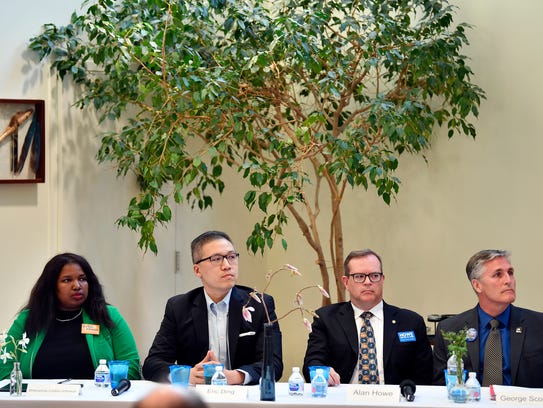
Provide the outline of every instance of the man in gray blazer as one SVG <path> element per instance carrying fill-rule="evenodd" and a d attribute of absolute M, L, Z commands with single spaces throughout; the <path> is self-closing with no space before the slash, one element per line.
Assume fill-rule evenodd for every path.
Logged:
<path fill-rule="evenodd" d="M 168 299 L 163 320 L 142 369 L 145 380 L 168 381 L 169 364 L 191 365 L 190 384 L 204 384 L 203 364 L 209 362 L 224 364 L 228 384 L 258 384 L 261 374 L 263 353 L 264 324 L 269 321 L 262 304 L 255 301 L 250 295 L 252 289 L 236 284 L 238 276 L 238 255 L 229 236 L 221 231 L 207 231 L 193 240 L 191 246 L 194 273 L 202 282 L 202 286 L 183 294 Z M 272 325 L 273 359 L 276 381 L 280 378 L 283 370 L 281 336 L 279 326 L 277 322 Z M 270 321 L 277 320 L 273 298 L 265 294 L 264 299 Z M 242 306 L 246 306 L 251 312 L 250 318 L 242 316 Z"/>
<path fill-rule="evenodd" d="M 350 295 L 350 302 L 342 302 L 326 306 L 316 311 L 319 318 L 313 319 L 312 330 L 309 336 L 303 369 L 305 377 L 309 381 L 309 366 L 330 366 L 329 384 L 336 385 L 343 383 L 366 383 L 364 370 L 377 377 L 367 383 L 399 384 L 404 380 L 411 380 L 418 384 L 432 384 L 432 353 L 423 318 L 415 312 L 390 305 L 383 301 L 383 286 L 385 278 L 382 269 L 381 257 L 372 250 L 366 249 L 351 252 L 344 261 L 344 271 L 343 282 Z M 370 325 L 375 351 L 375 364 L 364 366 L 363 333 Z M 369 314 L 369 326 L 363 315 Z"/>
<path fill-rule="evenodd" d="M 514 269 L 511 265 L 508 252 L 501 250 L 481 250 L 471 257 L 466 266 L 467 276 L 478 298 L 478 305 L 474 308 L 440 322 L 437 328 L 434 347 L 434 384 L 441 385 L 445 384 L 444 371 L 448 357 L 447 344 L 441 332 L 468 330 L 468 354 L 464 359 L 464 370 L 476 372 L 479 380 L 483 385 L 496 384 L 543 388 L 543 314 L 511 305 L 516 300 L 516 284 Z M 489 381 L 485 376 L 485 348 L 491 329 L 491 320 L 497 320 L 496 326 L 499 331 L 501 347 L 501 379 Z"/>

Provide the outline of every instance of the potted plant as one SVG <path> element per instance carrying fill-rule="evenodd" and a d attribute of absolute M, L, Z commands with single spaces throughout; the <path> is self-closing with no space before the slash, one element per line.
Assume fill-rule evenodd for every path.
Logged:
<path fill-rule="evenodd" d="M 447 387 L 449 393 L 449 397 L 455 402 L 462 403 L 467 401 L 468 395 L 468 391 L 465 385 L 465 372 L 463 362 L 463 357 L 467 355 L 467 329 L 463 329 L 457 332 L 442 332 L 444 339 L 448 341 L 448 346 L 447 346 L 450 357 L 447 366 L 447 371 L 446 375 Z M 456 380 L 454 382 L 454 375 L 456 376 Z M 451 366 L 456 368 L 452 369 L 451 370 Z M 454 383 L 450 380 L 453 379 Z"/>

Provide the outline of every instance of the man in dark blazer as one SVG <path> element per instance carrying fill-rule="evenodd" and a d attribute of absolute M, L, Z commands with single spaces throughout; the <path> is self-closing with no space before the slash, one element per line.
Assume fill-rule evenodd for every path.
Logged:
<path fill-rule="evenodd" d="M 486 385 L 484 375 L 484 350 L 490 330 L 489 321 L 494 318 L 498 320 L 502 347 L 502 385 L 543 388 L 543 313 L 517 307 L 512 305 L 516 298 L 516 284 L 514 269 L 511 265 L 508 252 L 501 250 L 481 250 L 471 257 L 466 266 L 466 272 L 479 301 L 476 307 L 442 321 L 437 328 L 434 346 L 434 384 L 441 385 L 445 384 L 444 373 L 448 357 L 447 344 L 441 332 L 457 331 L 467 329 L 467 341 L 468 355 L 463 359 L 465 371 L 475 371 L 481 384 Z"/>
<path fill-rule="evenodd" d="M 221 231 L 209 231 L 194 239 L 191 245 L 194 272 L 201 280 L 203 286 L 180 295 L 170 298 L 167 303 L 163 320 L 143 366 L 143 374 L 145 379 L 156 381 L 168 381 L 169 365 L 180 364 L 192 366 L 189 380 L 191 384 L 204 384 L 203 364 L 210 362 L 224 364 L 228 384 L 257 384 L 260 378 L 263 354 L 264 323 L 269 322 L 263 306 L 250 296 L 252 289 L 242 286 L 235 285 L 238 275 L 238 255 L 229 236 Z M 278 323 L 274 323 L 272 328 L 273 346 L 273 362 L 276 380 L 281 377 L 283 368 L 282 357 L 281 334 Z M 273 298 L 266 294 L 264 298 L 271 322 L 276 319 Z M 243 318 L 242 309 L 245 305 L 247 314 Z"/>
<path fill-rule="evenodd" d="M 432 379 L 432 353 L 423 318 L 415 312 L 390 305 L 384 302 L 382 296 L 385 276 L 382 271 L 381 257 L 370 249 L 351 252 L 345 260 L 343 282 L 350 295 L 350 302 L 343 302 L 326 306 L 316 311 L 319 317 L 314 319 L 309 337 L 303 367 L 304 375 L 309 381 L 309 367 L 321 365 L 330 367 L 329 384 L 334 385 L 341 383 L 358 383 L 360 379 L 359 354 L 360 346 L 359 341 L 362 322 L 360 316 L 361 312 L 372 312 L 371 323 L 374 332 L 377 355 L 379 384 L 397 384 L 408 379 L 418 384 L 430 384 Z"/>

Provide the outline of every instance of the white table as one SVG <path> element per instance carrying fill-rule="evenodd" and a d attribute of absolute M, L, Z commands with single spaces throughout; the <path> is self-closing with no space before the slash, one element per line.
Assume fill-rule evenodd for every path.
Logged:
<path fill-rule="evenodd" d="M 392 403 L 363 403 L 346 401 L 346 393 L 349 385 L 328 388 L 328 396 L 324 398 L 313 398 L 310 394 L 310 385 L 306 383 L 304 396 L 288 396 L 288 385 L 284 383 L 276 383 L 276 402 L 263 402 L 259 400 L 260 395 L 258 386 L 247 386 L 247 399 L 232 401 L 208 398 L 206 402 L 209 408 L 255 408 L 268 405 L 279 408 L 320 408 L 324 406 L 335 407 L 361 407 L 428 408 L 450 407 L 448 408 L 474 407 L 483 408 L 496 407 L 496 401 L 490 401 L 488 388 L 482 388 L 482 401 L 464 404 L 456 404 L 447 399 L 445 387 L 435 386 L 417 386 L 415 402 L 408 402 L 404 400 Z M 20 397 L 14 397 L 5 392 L 0 393 L 0 408 L 7 407 L 71 407 L 75 408 L 132 407 L 134 403 L 158 386 L 159 384 L 147 381 L 132 381 L 130 389 L 119 396 L 112 396 L 110 387 L 106 389 L 95 387 L 91 380 L 74 380 L 73 383 L 83 383 L 84 386 L 80 395 L 76 397 L 38 397 L 24 394 Z M 6 384 L 7 379 L 0 382 L 0 387 Z M 45 380 L 25 380 L 25 382 L 38 381 L 42 382 Z"/>

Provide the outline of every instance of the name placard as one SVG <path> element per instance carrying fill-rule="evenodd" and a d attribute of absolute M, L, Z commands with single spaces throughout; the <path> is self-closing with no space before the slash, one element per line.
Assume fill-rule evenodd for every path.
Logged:
<path fill-rule="evenodd" d="M 359 384 L 349 384 L 346 393 L 346 397 L 347 401 L 358 402 L 381 402 L 396 403 L 400 401 L 400 391 L 399 386 L 395 385 Z"/>
<path fill-rule="evenodd" d="M 504 386 L 497 386 L 493 386 L 496 396 L 496 404 L 504 406 L 543 406 L 543 389 L 535 389 L 518 387 Z"/>
<path fill-rule="evenodd" d="M 196 385 L 196 391 L 202 398 L 207 399 L 236 400 L 238 401 L 247 399 L 248 391 L 248 387 L 238 386 L 229 386 L 205 385 L 200 384 Z"/>
<path fill-rule="evenodd" d="M 81 384 L 67 384 L 45 383 L 38 383 L 30 382 L 28 386 L 26 393 L 27 395 L 38 396 L 64 397 L 68 397 L 79 396 L 81 389 Z"/>

